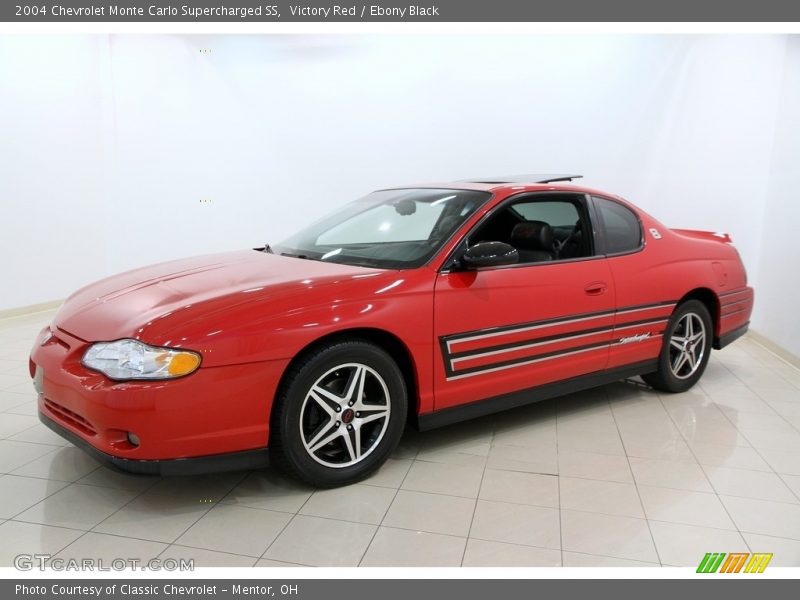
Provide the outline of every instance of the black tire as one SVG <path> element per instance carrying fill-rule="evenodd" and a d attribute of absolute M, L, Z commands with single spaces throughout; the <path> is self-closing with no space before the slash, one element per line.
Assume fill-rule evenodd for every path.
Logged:
<path fill-rule="evenodd" d="M 405 427 L 408 402 L 404 378 L 396 363 L 386 351 L 365 340 L 353 338 L 336 341 L 313 350 L 291 366 L 277 394 L 271 415 L 270 452 L 271 463 L 291 476 L 315 486 L 324 488 L 346 485 L 362 480 L 378 469 L 396 448 Z M 333 440 L 316 450 L 315 446 L 332 436 Z M 365 390 L 358 401 L 358 389 Z"/>
<path fill-rule="evenodd" d="M 658 371 L 641 376 L 645 382 L 657 390 L 674 393 L 684 392 L 692 387 L 701 377 L 706 368 L 712 348 L 713 324 L 707 307 L 700 300 L 689 300 L 680 304 L 675 310 L 669 320 L 664 333 L 662 347 L 658 360 Z M 699 342 L 684 344 L 687 323 L 692 323 L 691 330 L 696 335 L 697 326 L 701 323 L 703 328 L 702 348 Z M 681 354 L 688 354 L 695 357 L 694 363 L 687 356 L 681 364 Z M 679 362 L 680 368 L 674 369 Z M 677 345 L 682 346 L 683 350 L 679 349 Z"/>

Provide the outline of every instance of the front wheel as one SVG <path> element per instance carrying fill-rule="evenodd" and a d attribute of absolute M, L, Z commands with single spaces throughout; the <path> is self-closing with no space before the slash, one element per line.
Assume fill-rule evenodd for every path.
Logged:
<path fill-rule="evenodd" d="M 676 393 L 688 390 L 700 379 L 707 365 L 710 355 L 713 328 L 710 315 L 705 305 L 697 300 L 688 300 L 678 306 L 668 322 L 664 335 L 662 349 L 658 359 L 658 371 L 643 376 L 644 381 L 658 390 Z"/>
<path fill-rule="evenodd" d="M 332 487 L 356 482 L 366 477 L 382 465 L 399 442 L 406 421 L 407 393 L 403 376 L 394 360 L 382 349 L 366 341 L 354 339 L 336 342 L 318 349 L 302 359 L 291 368 L 277 397 L 271 421 L 270 452 L 276 466 L 293 476 L 319 487 Z"/>

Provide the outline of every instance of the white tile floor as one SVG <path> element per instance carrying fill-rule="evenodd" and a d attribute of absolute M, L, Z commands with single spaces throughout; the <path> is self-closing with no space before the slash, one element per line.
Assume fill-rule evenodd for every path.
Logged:
<path fill-rule="evenodd" d="M 66 557 L 192 557 L 198 566 L 384 565 L 545 566 L 696 566 L 705 551 L 773 551 L 773 565 L 800 566 L 800 372 L 747 338 L 714 355 L 700 386 L 681 395 L 661 395 L 633 382 L 625 382 L 428 433 L 408 432 L 395 455 L 375 476 L 361 484 L 334 490 L 315 490 L 286 479 L 272 470 L 175 479 L 131 477 L 107 470 L 38 423 L 26 362 L 31 340 L 53 313 L 0 320 L 0 565 L 9 565 L 17 553 L 48 553 Z"/>

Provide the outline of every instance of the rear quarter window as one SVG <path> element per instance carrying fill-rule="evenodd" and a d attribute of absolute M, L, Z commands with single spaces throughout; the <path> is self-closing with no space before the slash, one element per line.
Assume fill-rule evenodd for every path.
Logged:
<path fill-rule="evenodd" d="M 642 231 L 641 224 L 637 215 L 624 205 L 604 198 L 593 197 L 599 218 L 598 226 L 602 230 L 606 254 L 616 254 L 636 251 L 642 247 Z"/>

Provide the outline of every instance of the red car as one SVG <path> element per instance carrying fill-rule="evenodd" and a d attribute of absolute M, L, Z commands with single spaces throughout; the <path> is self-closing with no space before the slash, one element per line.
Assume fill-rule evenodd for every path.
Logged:
<path fill-rule="evenodd" d="M 713 348 L 721 348 L 746 332 L 754 298 L 739 256 L 727 234 L 670 229 L 619 197 L 570 183 L 575 176 L 524 176 L 388 189 L 367 195 L 274 246 L 191 258 L 138 269 L 99 281 L 71 295 L 36 341 L 30 360 L 42 422 L 106 463 L 130 472 L 171 474 L 259 467 L 270 461 L 297 477 L 320 487 L 358 481 L 377 469 L 393 451 L 409 421 L 424 430 L 637 375 L 659 390 L 680 393 L 699 381 Z"/>

